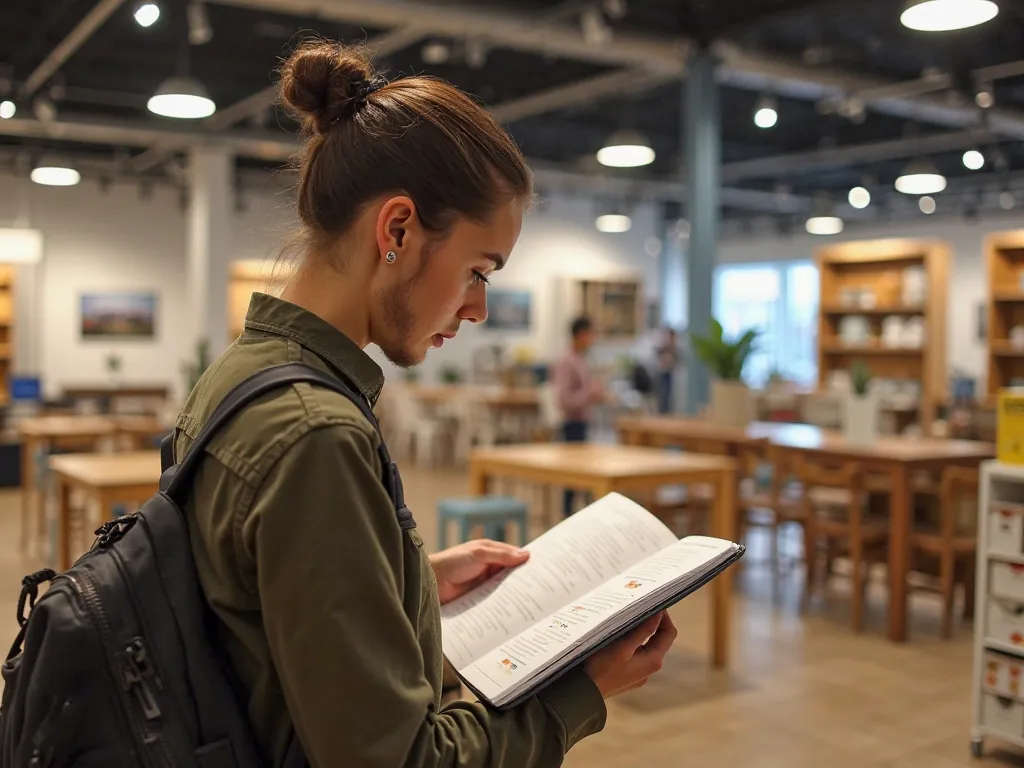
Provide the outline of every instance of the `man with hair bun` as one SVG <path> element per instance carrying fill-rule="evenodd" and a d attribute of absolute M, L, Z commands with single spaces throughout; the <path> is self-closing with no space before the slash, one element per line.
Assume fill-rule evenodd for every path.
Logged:
<path fill-rule="evenodd" d="M 605 699 L 643 684 L 659 667 L 677 632 L 663 613 L 519 706 L 499 713 L 475 701 L 441 705 L 442 655 L 439 605 L 464 593 L 496 570 L 523 563 L 529 554 L 504 543 L 476 540 L 427 557 L 416 529 L 401 525 L 382 479 L 378 432 L 353 401 L 324 388 L 301 382 L 274 391 L 255 401 L 213 437 L 185 508 L 200 583 L 213 615 L 213 631 L 239 681 L 246 709 L 268 764 L 325 768 L 473 767 L 536 768 L 560 765 L 572 745 L 604 727 Z M 398 366 L 418 365 L 430 349 L 452 342 L 462 323 L 486 319 L 486 284 L 510 257 L 532 196 L 531 175 L 518 148 L 487 112 L 455 88 L 434 78 L 411 77 L 387 83 L 376 76 L 360 52 L 319 40 L 295 51 L 280 70 L 280 96 L 301 122 L 305 143 L 299 166 L 300 260 L 280 298 L 258 293 L 251 299 L 242 336 L 205 372 L 178 417 L 175 456 L 180 460 L 226 393 L 251 374 L 281 363 L 302 362 L 346 381 L 372 406 L 382 388 L 382 371 L 363 350 L 374 343 Z"/>

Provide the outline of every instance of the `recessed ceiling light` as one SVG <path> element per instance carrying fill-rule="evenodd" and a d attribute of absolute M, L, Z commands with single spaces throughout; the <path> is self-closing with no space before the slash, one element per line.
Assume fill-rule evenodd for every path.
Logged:
<path fill-rule="evenodd" d="M 154 2 L 144 1 L 136 4 L 134 12 L 134 17 L 137 23 L 144 28 L 149 27 L 157 21 L 160 15 L 160 11 L 159 6 Z"/>
<path fill-rule="evenodd" d="M 753 119 L 756 126 L 762 129 L 767 129 L 776 125 L 778 118 L 777 106 L 775 100 L 769 97 L 762 97 L 757 103 Z"/>
<path fill-rule="evenodd" d="M 919 208 L 921 212 L 927 215 L 930 215 L 934 213 L 936 209 L 936 201 L 930 196 L 922 196 L 919 201 Z"/>
<path fill-rule="evenodd" d="M 16 106 L 13 101 L 5 100 L 0 103 L 0 119 L 8 119 L 13 117 L 16 112 Z"/>
<path fill-rule="evenodd" d="M 965 152 L 962 158 L 963 165 L 970 170 L 979 170 L 984 166 L 985 162 L 984 156 L 980 151 L 971 149 Z"/>
<path fill-rule="evenodd" d="M 910 0 L 909 5 L 900 17 L 901 23 L 908 28 L 920 31 L 935 32 L 962 29 L 980 25 L 996 17 L 999 11 L 998 5 L 992 0 Z"/>
<path fill-rule="evenodd" d="M 163 116 L 184 119 L 196 119 L 208 117 L 215 112 L 216 106 L 201 83 L 192 78 L 171 77 L 162 83 L 154 96 L 149 99 L 147 106 L 151 112 Z"/>
<path fill-rule="evenodd" d="M 946 186 L 946 179 L 934 166 L 924 160 L 910 163 L 895 183 L 896 190 L 904 194 L 917 195 L 928 195 L 943 191 Z"/>
<path fill-rule="evenodd" d="M 79 172 L 73 168 L 59 165 L 39 165 L 32 170 L 30 176 L 31 180 L 37 184 L 49 186 L 73 186 L 78 184 L 81 178 Z"/>
<path fill-rule="evenodd" d="M 638 167 L 651 164 L 654 160 L 656 155 L 648 140 L 641 134 L 631 131 L 620 131 L 613 134 L 608 140 L 605 146 L 598 150 L 596 155 L 598 162 L 607 167 Z"/>
<path fill-rule="evenodd" d="M 836 216 L 815 216 L 807 219 L 805 226 L 807 233 L 814 235 L 833 235 L 841 233 L 843 230 L 844 224 L 841 218 Z"/>
<path fill-rule="evenodd" d="M 871 196 L 868 190 L 860 185 L 851 189 L 848 196 L 848 200 L 851 206 L 857 209 L 864 209 L 871 203 Z"/>
<path fill-rule="evenodd" d="M 623 233 L 629 231 L 632 223 L 629 216 L 622 214 L 605 214 L 597 217 L 595 224 L 597 229 L 601 232 L 606 233 Z"/>

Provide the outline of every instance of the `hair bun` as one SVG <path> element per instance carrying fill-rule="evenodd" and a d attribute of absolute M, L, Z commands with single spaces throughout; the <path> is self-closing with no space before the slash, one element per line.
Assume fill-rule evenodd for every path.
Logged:
<path fill-rule="evenodd" d="M 353 116 L 366 97 L 368 87 L 375 77 L 368 58 L 356 50 L 324 41 L 317 41 L 302 46 L 291 55 L 282 68 L 280 90 L 282 101 L 300 115 L 304 130 L 313 133 L 324 133 L 333 123 Z"/>

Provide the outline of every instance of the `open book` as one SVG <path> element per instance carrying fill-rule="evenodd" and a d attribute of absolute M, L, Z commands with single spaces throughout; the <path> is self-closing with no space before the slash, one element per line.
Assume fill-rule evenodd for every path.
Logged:
<path fill-rule="evenodd" d="M 441 607 L 443 652 L 467 686 L 482 700 L 501 710 L 516 705 L 655 613 L 675 603 L 709 581 L 742 556 L 745 548 L 732 542 L 698 535 L 679 540 L 663 523 L 638 504 L 614 492 L 593 503 L 535 539 L 526 547 L 532 555 L 525 564 L 502 572 L 458 599 Z"/>

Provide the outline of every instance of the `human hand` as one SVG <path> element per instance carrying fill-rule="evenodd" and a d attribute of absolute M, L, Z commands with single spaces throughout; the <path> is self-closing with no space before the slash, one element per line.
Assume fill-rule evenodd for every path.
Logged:
<path fill-rule="evenodd" d="M 434 554 L 429 558 L 437 583 L 439 600 L 442 605 L 468 592 L 504 568 L 517 566 L 525 562 L 529 556 L 529 552 L 506 543 L 484 539 L 479 539 L 463 543 Z"/>
<path fill-rule="evenodd" d="M 591 677 L 605 699 L 643 686 L 649 677 L 660 670 L 665 656 L 677 636 L 677 631 L 666 611 L 657 614 L 625 636 L 590 657 L 584 665 L 585 672 Z"/>

